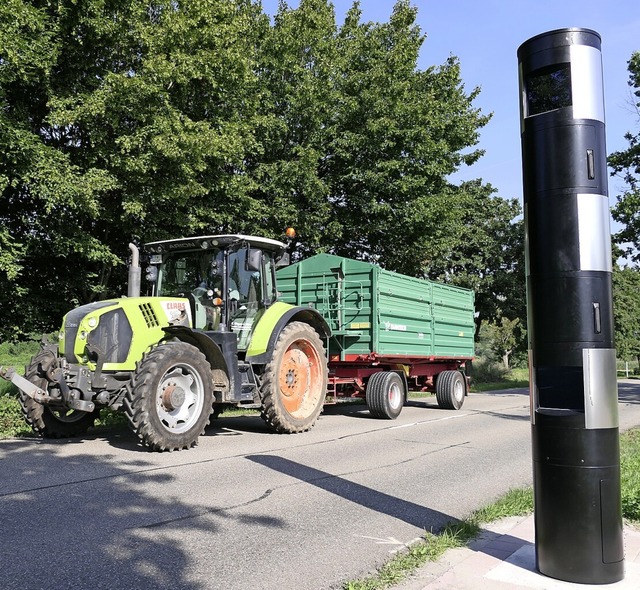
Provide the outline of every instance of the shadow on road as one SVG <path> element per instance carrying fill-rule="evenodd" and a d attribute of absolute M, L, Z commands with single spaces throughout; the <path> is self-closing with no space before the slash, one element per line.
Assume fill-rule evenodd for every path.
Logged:
<path fill-rule="evenodd" d="M 4 440 L 0 447 L 0 521 L 2 525 L 2 549 L 0 553 L 3 590 L 90 588 L 96 590 L 166 589 L 197 590 L 215 587 L 194 574 L 196 563 L 193 547 L 219 532 L 230 519 L 249 524 L 258 535 L 261 528 L 281 528 L 285 526 L 280 518 L 251 511 L 234 512 L 235 506 L 212 505 L 192 495 L 182 497 L 180 492 L 189 482 L 166 469 L 165 465 L 137 453 L 127 456 L 126 464 L 114 460 L 123 456 L 112 454 L 106 446 L 103 456 L 86 452 L 78 440 L 71 454 L 68 447 L 75 441 Z M 136 445 L 132 436 L 119 440 L 123 446 Z M 208 566 L 214 576 L 215 561 Z"/>
<path fill-rule="evenodd" d="M 416 527 L 429 531 L 436 532 L 448 524 L 458 520 L 451 516 L 435 510 L 401 499 L 329 473 L 274 455 L 248 455 L 247 459 L 276 471 L 297 479 L 367 508 L 398 519 Z"/>

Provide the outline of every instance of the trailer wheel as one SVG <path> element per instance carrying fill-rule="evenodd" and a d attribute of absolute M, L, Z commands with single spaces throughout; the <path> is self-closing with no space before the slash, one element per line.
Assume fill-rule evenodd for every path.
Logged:
<path fill-rule="evenodd" d="M 77 436 L 85 433 L 94 423 L 99 414 L 99 409 L 89 412 L 44 405 L 36 401 L 20 390 L 19 395 L 19 401 L 24 418 L 34 432 L 45 438 L 65 438 Z M 45 376 L 46 372 L 55 363 L 56 357 L 52 351 L 44 349 L 33 357 L 25 372 L 25 378 L 46 392 L 50 383 Z"/>
<path fill-rule="evenodd" d="M 406 394 L 404 384 L 400 375 L 394 372 L 379 372 L 373 374 L 368 381 L 365 394 L 366 401 L 370 414 L 375 418 L 393 419 L 397 418 L 401 412 Z"/>
<path fill-rule="evenodd" d="M 213 401 L 211 367 L 202 352 L 192 345 L 177 340 L 158 345 L 140 361 L 127 388 L 123 406 L 131 427 L 143 444 L 152 450 L 161 451 L 170 451 L 190 448 L 196 444 L 199 437 L 209 423 Z"/>
<path fill-rule="evenodd" d="M 292 322 L 283 329 L 274 348 L 272 358 L 265 368 L 261 390 L 262 394 L 262 418 L 279 433 L 296 433 L 308 430 L 314 425 L 322 409 L 326 395 L 328 375 L 327 359 L 322 342 L 316 331 L 308 324 L 301 322 Z"/>
<path fill-rule="evenodd" d="M 440 408 L 457 410 L 461 408 L 464 402 L 466 391 L 466 386 L 463 374 L 459 371 L 443 371 L 438 376 L 436 382 L 436 396 L 437 402 Z"/>

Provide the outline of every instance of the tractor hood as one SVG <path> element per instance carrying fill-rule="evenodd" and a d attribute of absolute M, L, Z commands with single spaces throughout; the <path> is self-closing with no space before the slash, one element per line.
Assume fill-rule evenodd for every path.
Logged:
<path fill-rule="evenodd" d="M 135 297 L 96 302 L 81 306 L 69 312 L 64 318 L 59 337 L 59 351 L 69 363 L 86 365 L 93 371 L 97 364 L 102 364 L 103 370 L 125 371 L 133 370 L 145 351 L 165 337 L 164 327 L 179 326 L 191 327 L 193 324 L 189 302 L 184 298 Z"/>

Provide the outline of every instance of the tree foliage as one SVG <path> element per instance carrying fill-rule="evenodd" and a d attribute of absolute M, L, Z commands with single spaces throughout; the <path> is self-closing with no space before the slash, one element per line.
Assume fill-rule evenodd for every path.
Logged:
<path fill-rule="evenodd" d="M 502 361 L 503 368 L 507 371 L 510 369 L 510 359 L 519 343 L 523 341 L 522 326 L 518 317 L 510 321 L 507 317 L 502 317 L 498 320 L 493 321 L 483 320 L 480 330 L 483 338 L 487 341 L 491 351 L 495 355 Z"/>
<path fill-rule="evenodd" d="M 463 183 L 456 189 L 464 205 L 457 213 L 459 217 L 455 235 L 450 236 L 452 246 L 450 252 L 431 261 L 428 272 L 431 278 L 475 290 L 476 299 L 476 332 L 480 329 L 482 321 L 504 318 L 510 320 L 520 319 L 522 325 L 526 325 L 526 301 L 524 267 L 524 224 L 521 215 L 521 207 L 516 199 L 508 200 L 497 197 L 492 186 L 476 180 Z"/>
<path fill-rule="evenodd" d="M 629 147 L 625 150 L 614 152 L 608 157 L 608 162 L 614 174 L 622 178 L 628 188 L 618 197 L 618 201 L 612 211 L 613 218 L 624 226 L 614 237 L 617 243 L 623 245 L 626 254 L 631 256 L 634 261 L 640 261 L 640 131 L 634 134 L 630 132 L 625 134 L 625 138 L 629 143 Z M 637 115 L 637 120 L 640 124 L 640 52 L 635 52 L 628 63 L 629 76 L 629 84 L 631 88 L 632 104 Z"/>
<path fill-rule="evenodd" d="M 375 261 L 390 269 L 413 275 L 439 278 L 477 289 L 481 318 L 520 317 L 511 300 L 517 289 L 521 225 L 512 221 L 519 214 L 516 204 L 496 198 L 491 187 L 479 181 L 454 185 L 447 178 L 461 167 L 477 161 L 479 132 L 490 118 L 472 105 L 479 89 L 465 90 L 457 58 L 421 71 L 416 63 L 425 36 L 416 23 L 416 9 L 406 0 L 398 0 L 388 23 L 363 22 L 358 1 L 339 25 L 329 0 L 302 0 L 295 10 L 283 2 L 271 20 L 255 0 L 155 0 L 143 3 L 132 0 L 6 0 L 0 4 L 0 170 L 0 338 L 56 328 L 63 313 L 75 305 L 122 293 L 128 242 L 214 232 L 247 232 L 278 238 L 288 224 L 298 228 L 300 255 L 325 251 Z"/>
<path fill-rule="evenodd" d="M 618 358 L 625 360 L 636 359 L 640 366 L 640 315 L 638 311 L 640 307 L 640 270 L 636 268 L 623 268 L 615 267 L 612 275 L 614 306 L 614 322 L 617 354 Z"/>

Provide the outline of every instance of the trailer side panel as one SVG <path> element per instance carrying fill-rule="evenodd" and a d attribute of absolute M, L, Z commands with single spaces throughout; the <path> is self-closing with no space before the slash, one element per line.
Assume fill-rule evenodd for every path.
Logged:
<path fill-rule="evenodd" d="M 329 354 L 332 360 L 342 360 L 373 355 L 384 357 L 457 358 L 472 358 L 474 353 L 474 293 L 469 290 L 415 278 L 384 270 L 372 264 L 322 253 L 278 271 L 278 282 L 282 300 L 296 305 L 311 306 L 318 310 L 327 321 L 332 330 Z"/>

